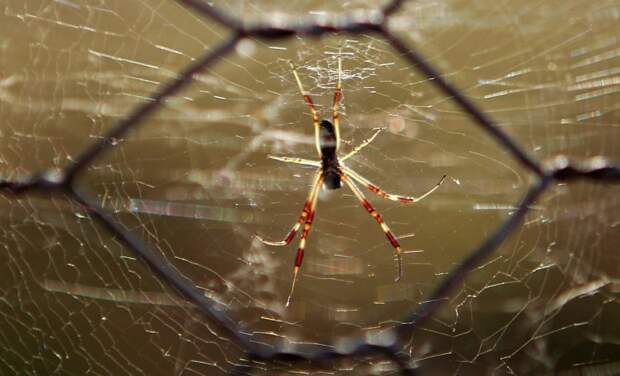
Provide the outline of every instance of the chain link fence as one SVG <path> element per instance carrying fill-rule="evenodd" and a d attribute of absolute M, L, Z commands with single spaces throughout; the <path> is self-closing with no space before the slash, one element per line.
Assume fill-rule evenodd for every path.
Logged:
<path fill-rule="evenodd" d="M 208 20 L 219 23 L 229 30 L 229 36 L 197 59 L 173 80 L 165 84 L 108 132 L 88 147 L 63 170 L 44 171 L 20 181 L 0 180 L 0 190 L 9 197 L 27 194 L 34 191 L 47 193 L 61 192 L 79 204 L 97 221 L 124 244 L 156 273 L 163 282 L 176 290 L 199 309 L 208 321 L 217 324 L 226 335 L 245 349 L 247 356 L 236 368 L 229 370 L 233 374 L 252 373 L 253 367 L 266 361 L 322 361 L 337 358 L 385 355 L 397 364 L 402 374 L 416 374 L 415 360 L 408 354 L 401 340 L 433 316 L 455 287 L 463 281 L 467 273 L 477 267 L 486 258 L 519 226 L 531 205 L 553 184 L 581 179 L 587 179 L 606 184 L 618 183 L 620 179 L 620 167 L 617 162 L 598 157 L 575 162 L 561 155 L 547 161 L 539 161 L 533 158 L 509 136 L 497 126 L 494 120 L 447 80 L 412 46 L 408 45 L 391 31 L 388 25 L 389 18 L 403 6 L 404 0 L 393 0 L 380 10 L 365 14 L 327 18 L 323 21 L 304 23 L 247 25 L 201 0 L 176 0 Z M 232 51 L 243 39 L 278 40 L 296 37 L 316 38 L 332 34 L 371 34 L 383 39 L 407 61 L 465 112 L 525 169 L 536 179 L 510 217 L 451 270 L 425 301 L 403 316 L 402 321 L 390 329 L 360 337 L 342 338 L 332 346 L 306 344 L 275 348 L 256 341 L 219 306 L 163 258 L 147 246 L 144 241 L 115 221 L 111 215 L 86 194 L 76 182 L 78 177 L 86 171 L 93 161 L 150 115 L 159 109 L 166 99 L 178 93 L 192 82 L 193 76 L 207 70 Z"/>

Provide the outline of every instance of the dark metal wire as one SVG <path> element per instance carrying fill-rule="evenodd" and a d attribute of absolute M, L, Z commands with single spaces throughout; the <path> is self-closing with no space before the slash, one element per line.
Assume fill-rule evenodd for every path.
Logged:
<path fill-rule="evenodd" d="M 97 221 L 122 242 L 166 283 L 198 307 L 208 320 L 212 321 L 247 353 L 246 364 L 235 367 L 231 372 L 236 374 L 251 373 L 254 361 L 285 361 L 289 362 L 313 360 L 322 361 L 338 358 L 377 355 L 387 356 L 399 367 L 401 374 L 415 375 L 415 363 L 402 344 L 401 339 L 434 314 L 448 298 L 452 290 L 461 283 L 465 276 L 493 252 L 519 226 L 530 207 L 554 181 L 586 179 L 607 183 L 620 183 L 620 166 L 618 162 L 595 158 L 574 162 L 560 155 L 544 165 L 532 158 L 482 110 L 456 87 L 447 81 L 422 55 L 391 32 L 386 25 L 387 19 L 402 8 L 404 0 L 393 0 L 384 6 L 380 13 L 369 13 L 367 19 L 343 17 L 304 23 L 292 23 L 284 27 L 266 24 L 249 26 L 202 0 L 175 0 L 181 4 L 231 30 L 230 36 L 190 65 L 176 78 L 165 85 L 97 141 L 89 146 L 63 171 L 46 171 L 23 180 L 15 181 L 0 179 L 0 192 L 17 195 L 32 191 L 49 192 L 62 192 L 79 204 Z M 144 241 L 116 222 L 112 216 L 86 196 L 75 184 L 76 177 L 113 144 L 164 104 L 165 99 L 177 93 L 191 82 L 194 75 L 214 65 L 218 60 L 232 51 L 243 38 L 280 39 L 296 36 L 320 36 L 333 33 L 374 33 L 383 38 L 410 63 L 456 103 L 485 131 L 501 145 L 524 167 L 532 172 L 537 180 L 521 201 L 516 211 L 481 244 L 452 269 L 427 300 L 404 318 L 401 324 L 379 336 L 364 336 L 338 339 L 347 346 L 305 344 L 284 350 L 267 346 L 255 341 L 212 300 L 204 295 L 195 285 L 176 270 L 162 257 L 145 245 Z"/>

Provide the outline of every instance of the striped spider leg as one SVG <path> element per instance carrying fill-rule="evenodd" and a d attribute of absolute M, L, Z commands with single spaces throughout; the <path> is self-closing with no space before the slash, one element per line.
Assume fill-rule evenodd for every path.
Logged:
<path fill-rule="evenodd" d="M 400 245 L 397 239 L 391 231 L 388 225 L 383 220 L 381 216 L 374 208 L 355 184 L 353 181 L 351 181 L 345 173 L 341 171 L 341 178 L 348 186 L 357 198 L 360 203 L 377 222 L 381 227 L 382 230 L 385 234 L 393 248 L 394 248 L 397 262 L 397 275 L 394 282 L 398 282 L 402 276 L 402 258 L 401 254 L 402 250 Z"/>
<path fill-rule="evenodd" d="M 367 139 L 364 140 L 361 144 L 356 147 L 350 152 L 340 159 L 343 163 L 345 161 L 356 154 L 371 143 L 378 135 L 378 134 L 385 129 L 381 128 L 378 128 L 372 136 Z"/>
<path fill-rule="evenodd" d="M 335 150 L 336 154 L 339 150 L 340 144 L 340 138 L 339 121 L 340 115 L 338 110 L 339 104 L 342 98 L 342 85 L 341 81 L 342 75 L 342 60 L 339 53 L 338 62 L 338 75 L 336 88 L 334 94 L 332 108 L 332 117 L 333 123 L 335 130 Z"/>
<path fill-rule="evenodd" d="M 320 187 L 319 181 L 321 177 L 320 171 L 316 171 L 310 191 L 305 203 L 301 214 L 297 222 L 293 226 L 289 232 L 282 241 L 272 241 L 266 240 L 258 235 L 257 236 L 258 240 L 267 245 L 276 246 L 285 246 L 291 243 L 298 231 L 302 224 L 304 224 L 310 212 L 311 204 Z M 286 162 L 293 163 L 298 163 L 293 161 L 295 158 L 272 158 Z"/>
<path fill-rule="evenodd" d="M 298 220 L 282 241 L 268 241 L 257 235 L 257 238 L 266 245 L 277 246 L 285 246 L 291 243 L 303 223 L 302 233 L 300 243 L 298 248 L 294 266 L 294 272 L 293 279 L 289 295 L 285 306 L 289 306 L 294 289 L 299 269 L 302 263 L 305 248 L 306 240 L 314 219 L 319 191 L 323 181 L 322 171 L 320 168 L 316 173 L 307 199 L 305 203 L 301 214 Z M 276 157 L 274 159 L 290 163 L 304 164 L 296 158 Z"/>
<path fill-rule="evenodd" d="M 300 241 L 295 260 L 294 269 L 293 279 L 290 291 L 287 299 L 286 306 L 288 307 L 290 303 L 294 290 L 295 285 L 297 278 L 298 273 L 302 263 L 307 238 L 313 222 L 316 211 L 317 202 L 319 194 L 319 190 L 323 182 L 323 173 L 320 169 L 318 173 L 319 179 L 317 182 L 317 186 L 312 199 L 309 210 L 309 213 L 306 219 L 302 232 Z"/>
<path fill-rule="evenodd" d="M 354 180 L 363 185 L 369 190 L 377 195 L 386 199 L 398 202 L 405 203 L 414 203 L 420 201 L 431 194 L 442 185 L 447 175 L 443 175 L 437 183 L 433 187 L 423 194 L 419 196 L 405 196 L 389 193 L 383 190 L 350 168 L 345 166 L 341 166 L 343 172 L 350 176 Z"/>
<path fill-rule="evenodd" d="M 290 60 L 289 65 L 292 70 L 296 81 L 303 98 L 310 110 L 312 115 L 313 124 L 315 132 L 315 143 L 317 150 L 319 156 L 321 156 L 320 143 L 320 122 L 319 118 L 318 113 L 310 96 L 308 92 L 304 90 L 303 86 L 300 79 L 295 66 Z"/>

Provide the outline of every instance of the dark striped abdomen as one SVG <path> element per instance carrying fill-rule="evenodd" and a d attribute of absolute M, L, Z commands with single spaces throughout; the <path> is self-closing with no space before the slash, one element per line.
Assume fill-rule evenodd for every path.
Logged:
<path fill-rule="evenodd" d="M 336 153 L 336 143 L 337 143 L 334 126 L 328 120 L 323 120 L 320 124 L 320 139 L 321 158 L 324 182 L 325 187 L 331 190 L 341 188 L 341 178 L 339 170 L 339 164 Z"/>
<path fill-rule="evenodd" d="M 324 184 L 326 188 L 332 190 L 337 189 L 341 187 L 341 180 L 339 171 L 335 168 L 327 168 L 329 169 L 324 169 Z"/>

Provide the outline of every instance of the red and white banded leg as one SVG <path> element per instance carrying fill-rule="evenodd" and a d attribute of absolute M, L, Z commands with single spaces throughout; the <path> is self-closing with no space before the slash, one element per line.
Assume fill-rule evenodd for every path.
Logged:
<path fill-rule="evenodd" d="M 307 218 L 310 213 L 312 203 L 319 190 L 321 186 L 321 172 L 317 171 L 314 178 L 308 197 L 305 203 L 301 214 L 298 220 L 283 240 L 279 241 L 272 241 L 266 240 L 261 237 L 257 234 L 256 236 L 261 242 L 267 245 L 276 246 L 284 246 L 290 244 L 292 240 L 293 240 L 301 225 L 305 223 Z"/>
<path fill-rule="evenodd" d="M 395 254 L 397 261 L 397 275 L 395 279 L 396 282 L 400 280 L 402 276 L 402 264 L 401 247 L 397 239 L 388 226 L 383 220 L 378 212 L 374 208 L 355 184 L 345 173 L 342 173 L 341 178 L 349 187 L 362 205 L 381 227 L 389 241 L 395 250 Z"/>
<path fill-rule="evenodd" d="M 305 91 L 302 84 L 294 64 L 289 61 L 289 64 L 292 70 L 297 83 L 299 89 L 302 95 L 304 100 L 308 106 L 311 112 L 315 131 L 315 143 L 317 150 L 319 156 L 321 156 L 320 141 L 319 130 L 320 132 L 320 121 L 317 110 L 314 105 L 312 100 L 307 91 Z"/>
<path fill-rule="evenodd" d="M 294 268 L 294 272 L 293 279 L 290 292 L 287 299 L 286 306 L 288 307 L 290 303 L 291 298 L 293 294 L 296 281 L 299 270 L 302 264 L 306 242 L 309 232 L 312 226 L 316 211 L 317 202 L 319 194 L 317 189 L 312 199 L 308 216 L 306 218 L 302 232 L 300 241 L 295 260 Z M 318 186 L 320 187 L 323 181 L 323 176 L 321 173 L 318 182 Z"/>
<path fill-rule="evenodd" d="M 417 197 L 413 196 L 405 196 L 394 194 L 389 193 L 384 191 L 380 188 L 372 183 L 362 176 L 354 171 L 350 168 L 341 165 L 342 170 L 354 180 L 365 186 L 372 192 L 386 199 L 403 203 L 411 203 L 418 202 L 428 196 L 436 190 L 442 184 L 446 177 L 446 175 L 443 175 L 439 182 L 432 188 L 420 196 Z"/>
<path fill-rule="evenodd" d="M 339 104 L 342 98 L 342 85 L 341 81 L 342 71 L 342 60 L 340 56 L 338 58 L 338 78 L 336 88 L 334 93 L 332 109 L 332 114 L 333 124 L 335 129 L 336 145 L 336 152 L 338 152 L 340 144 L 340 138 L 339 119 L 340 115 L 338 110 Z"/>

